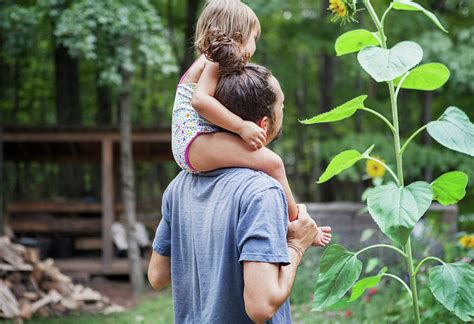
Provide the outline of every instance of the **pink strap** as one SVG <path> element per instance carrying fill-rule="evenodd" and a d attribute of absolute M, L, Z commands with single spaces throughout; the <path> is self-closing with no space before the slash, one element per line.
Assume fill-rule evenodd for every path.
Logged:
<path fill-rule="evenodd" d="M 181 84 L 184 79 L 185 79 L 188 74 L 190 69 L 194 66 L 199 59 L 199 58 L 195 60 L 189 68 L 188 68 L 179 81 L 178 85 L 179 84 Z"/>

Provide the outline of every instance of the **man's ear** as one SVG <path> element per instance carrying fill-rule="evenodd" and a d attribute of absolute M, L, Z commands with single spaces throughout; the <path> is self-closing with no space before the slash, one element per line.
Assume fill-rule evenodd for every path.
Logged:
<path fill-rule="evenodd" d="M 263 129 L 268 133 L 269 125 L 269 118 L 266 116 L 264 117 L 260 120 L 257 122 L 257 125 Z"/>

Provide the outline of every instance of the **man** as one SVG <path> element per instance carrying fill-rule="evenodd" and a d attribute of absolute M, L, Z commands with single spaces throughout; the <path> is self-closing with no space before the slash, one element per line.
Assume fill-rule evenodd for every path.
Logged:
<path fill-rule="evenodd" d="M 168 187 L 163 196 L 163 218 L 157 230 L 148 272 L 149 281 L 156 290 L 172 283 L 176 323 L 245 323 L 269 321 L 273 323 L 292 323 L 288 298 L 303 254 L 315 239 L 317 232 L 317 226 L 307 213 L 304 205 L 299 205 L 298 220 L 288 224 L 286 199 L 279 183 L 264 173 L 244 168 L 228 168 L 197 175 L 181 172 Z M 249 65 L 240 73 L 221 76 L 215 97 L 244 119 L 255 121 L 266 131 L 268 144 L 281 133 L 284 97 L 278 82 L 266 68 L 256 65 Z"/>

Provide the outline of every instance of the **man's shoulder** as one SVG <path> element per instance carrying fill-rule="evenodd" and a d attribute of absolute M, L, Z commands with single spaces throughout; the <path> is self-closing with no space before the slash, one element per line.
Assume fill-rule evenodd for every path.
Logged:
<path fill-rule="evenodd" d="M 263 172 L 251 169 L 245 168 L 231 168 L 227 169 L 223 169 L 223 174 L 229 177 L 229 180 L 235 181 L 251 192 L 259 192 L 274 188 L 275 189 L 283 190 L 281 184 L 277 180 Z"/>
<path fill-rule="evenodd" d="M 194 186 L 198 187 L 211 185 L 215 187 L 224 188 L 228 190 L 238 191 L 240 188 L 242 194 L 256 194 L 271 189 L 275 189 L 284 192 L 279 182 L 265 173 L 260 171 L 246 168 L 226 168 L 204 173 L 196 174 L 191 174 L 182 170 L 171 182 L 164 193 L 165 197 L 170 192 L 174 191 L 178 188 L 190 186 Z"/>

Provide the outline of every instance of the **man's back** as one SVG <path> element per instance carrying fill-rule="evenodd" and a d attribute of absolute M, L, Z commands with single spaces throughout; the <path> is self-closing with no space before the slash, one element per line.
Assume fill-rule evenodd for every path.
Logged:
<path fill-rule="evenodd" d="M 183 172 L 178 175 L 165 192 L 163 199 L 163 218 L 158 229 L 154 244 L 154 250 L 162 255 L 171 257 L 172 283 L 176 323 L 241 323 L 252 322 L 245 312 L 243 293 L 244 286 L 242 261 L 255 261 L 286 264 L 289 260 L 286 242 L 287 218 L 287 208 L 284 193 L 277 182 L 263 173 L 247 169 L 221 169 L 197 176 Z M 276 323 L 284 323 L 291 322 L 289 305 L 286 301 L 271 320 Z"/>

